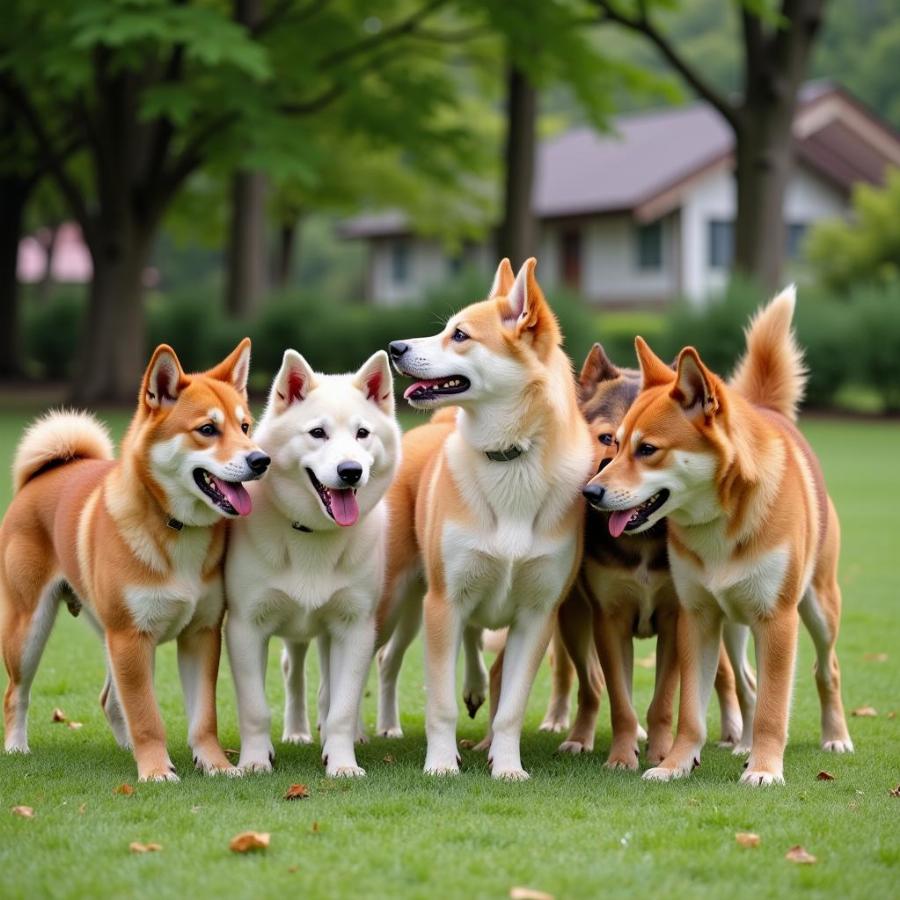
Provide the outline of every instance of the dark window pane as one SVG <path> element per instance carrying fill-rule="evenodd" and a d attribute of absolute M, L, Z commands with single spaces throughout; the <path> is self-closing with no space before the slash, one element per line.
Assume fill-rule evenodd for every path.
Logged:
<path fill-rule="evenodd" d="M 637 226 L 637 265 L 640 270 L 658 270 L 662 268 L 662 256 L 663 252 L 662 245 L 662 221 Z"/>
<path fill-rule="evenodd" d="M 729 221 L 709 220 L 709 268 L 730 268 L 733 261 L 733 248 L 734 242 L 733 223 Z"/>
<path fill-rule="evenodd" d="M 409 245 L 407 241 L 400 240 L 392 242 L 391 259 L 392 280 L 395 284 L 404 284 L 409 280 L 410 254 Z"/>
<path fill-rule="evenodd" d="M 790 223 L 787 227 L 787 242 L 786 251 L 789 259 L 796 259 L 800 258 L 802 252 L 803 244 L 807 231 L 807 225 L 804 223 Z"/>

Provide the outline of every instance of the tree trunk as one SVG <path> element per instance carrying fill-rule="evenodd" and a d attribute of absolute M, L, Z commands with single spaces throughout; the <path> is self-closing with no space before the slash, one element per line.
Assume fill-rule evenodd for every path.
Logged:
<path fill-rule="evenodd" d="M 505 154 L 505 195 L 503 219 L 498 233 L 497 252 L 499 257 L 508 257 L 516 268 L 536 251 L 536 228 L 532 205 L 536 140 L 537 104 L 537 92 L 523 72 L 511 63 L 508 70 L 507 132 Z"/>
<path fill-rule="evenodd" d="M 298 244 L 298 236 L 300 228 L 300 221 L 299 217 L 290 223 L 280 225 L 275 272 L 275 285 L 279 290 L 283 290 L 289 286 L 292 280 Z"/>
<path fill-rule="evenodd" d="M 9 173 L 0 178 L 0 261 L 0 379 L 10 379 L 21 375 L 23 358 L 21 346 L 19 288 L 17 276 L 17 265 L 19 244 L 22 236 L 24 213 L 33 182 Z"/>
<path fill-rule="evenodd" d="M 89 304 L 81 342 L 82 352 L 78 373 L 72 387 L 72 402 L 83 406 L 106 402 L 129 402 L 136 396 L 147 359 L 143 272 L 148 262 L 156 229 L 130 221 L 123 222 L 111 220 L 97 223 L 95 243 L 91 248 L 94 270 L 89 296 Z"/>
<path fill-rule="evenodd" d="M 46 242 L 42 241 L 45 252 L 45 270 L 38 287 L 36 295 L 42 303 L 46 303 L 49 298 L 53 282 L 53 264 L 58 240 L 60 225 L 55 222 L 45 226 L 46 233 Z"/>
<path fill-rule="evenodd" d="M 265 209 L 266 179 L 262 172 L 239 171 L 232 177 L 231 194 L 231 221 L 227 256 L 226 309 L 230 316 L 239 319 L 250 318 L 257 309 L 267 287 L 266 270 L 267 259 L 265 225 Z"/>

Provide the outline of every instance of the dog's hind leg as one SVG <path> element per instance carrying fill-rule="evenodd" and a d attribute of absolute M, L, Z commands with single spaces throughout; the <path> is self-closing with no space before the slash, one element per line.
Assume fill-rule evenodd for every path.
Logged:
<path fill-rule="evenodd" d="M 483 629 L 476 626 L 466 626 L 463 633 L 464 663 L 463 700 L 470 718 L 474 718 L 479 708 L 484 704 L 488 691 L 488 673 L 483 660 Z"/>
<path fill-rule="evenodd" d="M 721 714 L 721 746 L 732 746 L 734 755 L 744 755 L 750 752 L 752 741 L 752 731 L 756 705 L 756 682 L 747 660 L 747 646 L 751 632 L 747 626 L 725 620 L 723 628 L 723 640 L 730 666 L 724 670 L 720 649 L 720 656 L 715 683 Z M 739 712 L 733 711 L 734 696 L 731 692 L 731 686 L 736 693 Z"/>
<path fill-rule="evenodd" d="M 50 572 L 37 572 L 33 570 L 17 572 L 13 579 L 7 572 L 0 573 L 0 641 L 9 683 L 4 697 L 5 747 L 7 752 L 28 753 L 27 718 L 32 682 L 55 620 L 59 605 L 58 596 L 59 583 L 50 581 Z M 29 541 L 29 547 L 17 551 L 8 547 L 7 558 L 34 558 L 33 546 Z"/>
<path fill-rule="evenodd" d="M 123 749 L 131 750 L 131 743 L 123 710 L 116 689 L 114 680 L 112 676 L 110 664 L 107 660 L 107 670 L 104 685 L 100 695 L 100 703 L 118 745 Z"/>
<path fill-rule="evenodd" d="M 309 645 L 307 642 L 285 640 L 281 660 L 285 692 L 285 703 L 282 741 L 291 744 L 311 744 L 312 739 L 307 708 L 305 668 L 305 661 Z"/>
<path fill-rule="evenodd" d="M 551 694 L 545 714 L 538 730 L 558 733 L 564 731 L 569 725 L 572 685 L 577 671 L 567 650 L 559 621 L 554 629 L 549 652 L 549 659 L 552 677 L 551 684 Z"/>
<path fill-rule="evenodd" d="M 655 681 L 653 697 L 647 712 L 647 719 L 649 736 L 647 748 L 647 759 L 651 766 L 658 766 L 669 752 L 673 742 L 672 726 L 675 694 L 678 686 L 679 664 L 677 649 L 677 628 L 678 614 L 677 607 L 671 611 L 660 612 L 658 621 L 657 636 Z"/>

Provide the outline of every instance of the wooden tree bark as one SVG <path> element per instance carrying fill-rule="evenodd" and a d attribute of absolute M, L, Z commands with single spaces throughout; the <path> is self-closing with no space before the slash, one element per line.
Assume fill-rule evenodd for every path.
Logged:
<path fill-rule="evenodd" d="M 21 342 L 20 313 L 20 294 L 17 276 L 17 265 L 19 244 L 22 237 L 24 214 L 34 181 L 11 173 L 0 177 L 0 245 L 0 379 L 12 379 L 21 375 L 23 358 Z"/>
<path fill-rule="evenodd" d="M 301 221 L 299 217 L 292 222 L 288 223 L 282 223 L 279 229 L 274 277 L 275 285 L 280 291 L 290 286 L 293 277 L 299 245 L 299 234 L 301 226 Z"/>
<path fill-rule="evenodd" d="M 507 76 L 508 90 L 507 117 L 507 132 L 505 150 L 505 186 L 503 218 L 498 232 L 497 257 L 508 257 L 516 268 L 536 252 L 536 225 L 532 205 L 536 146 L 537 92 L 525 73 L 513 64 L 509 65 Z"/>
<path fill-rule="evenodd" d="M 229 315 L 238 319 L 249 319 L 257 309 L 267 289 L 266 200 L 266 178 L 262 172 L 240 171 L 232 176 L 231 191 L 231 218 L 227 256 L 226 295 L 226 308 Z"/>

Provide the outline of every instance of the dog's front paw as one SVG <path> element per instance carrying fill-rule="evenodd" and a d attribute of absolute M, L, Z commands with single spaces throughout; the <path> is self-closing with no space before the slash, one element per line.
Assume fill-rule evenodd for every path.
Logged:
<path fill-rule="evenodd" d="M 740 776 L 740 783 L 755 786 L 767 786 L 777 784 L 784 784 L 784 778 L 782 773 L 774 772 L 749 768 Z"/>
<path fill-rule="evenodd" d="M 326 767 L 326 776 L 330 778 L 351 778 L 364 777 L 366 774 L 366 770 L 354 764 L 352 765 L 346 765 L 330 767 Z"/>
<path fill-rule="evenodd" d="M 539 730 L 544 732 L 561 733 L 569 727 L 569 718 L 568 711 L 564 705 L 551 704 L 546 713 L 543 720 L 539 726 Z"/>
<path fill-rule="evenodd" d="M 523 769 L 519 767 L 505 767 L 493 766 L 491 770 L 491 775 L 493 779 L 498 780 L 514 782 L 526 781 L 530 778 L 529 774 Z"/>
<path fill-rule="evenodd" d="M 638 768 L 639 760 L 637 747 L 626 748 L 626 747 L 619 748 L 613 747 L 607 760 L 604 765 L 605 769 L 616 770 L 636 771 Z"/>
<path fill-rule="evenodd" d="M 649 769 L 643 773 L 642 778 L 648 781 L 667 782 L 689 776 L 694 766 L 677 765 L 673 766 L 660 765 Z"/>
<path fill-rule="evenodd" d="M 732 746 L 732 755 L 741 757 L 749 755 L 751 748 L 750 744 L 739 741 Z"/>
<path fill-rule="evenodd" d="M 180 780 L 173 767 L 159 768 L 158 766 L 139 773 L 139 782 L 169 782 L 176 783 Z"/>
<path fill-rule="evenodd" d="M 403 738 L 403 733 L 402 728 L 399 726 L 384 727 L 377 729 L 378 736 L 393 739 Z"/>
<path fill-rule="evenodd" d="M 286 744 L 297 745 L 308 745 L 312 743 L 312 738 L 310 733 L 306 732 L 293 732 L 291 733 L 284 733 L 282 737 L 282 742 Z"/>
<path fill-rule="evenodd" d="M 242 757 L 239 763 L 239 767 L 244 773 L 253 774 L 268 774 L 273 772 L 274 754 L 270 754 L 266 756 L 252 756 Z"/>
<path fill-rule="evenodd" d="M 557 747 L 557 753 L 562 754 L 566 754 L 577 755 L 591 752 L 591 749 L 584 742 L 577 740 L 565 740 Z"/>
<path fill-rule="evenodd" d="M 461 760 L 458 755 L 450 756 L 445 754 L 440 756 L 426 757 L 424 772 L 427 775 L 440 776 L 454 776 L 459 774 L 459 767 Z"/>
<path fill-rule="evenodd" d="M 854 753 L 854 747 L 851 739 L 848 737 L 844 739 L 828 740 L 823 741 L 822 746 L 824 751 L 836 753 Z"/>
<path fill-rule="evenodd" d="M 30 748 L 27 742 L 28 741 L 12 740 L 6 743 L 5 748 L 5 752 L 9 754 L 19 754 L 26 755 L 31 753 Z"/>
<path fill-rule="evenodd" d="M 637 740 L 640 742 L 645 742 L 648 737 L 647 731 L 639 723 L 637 726 Z"/>

